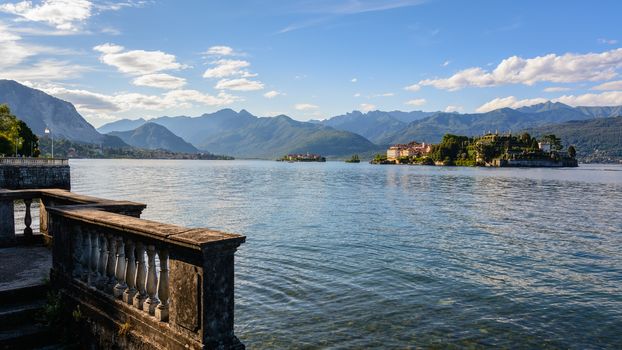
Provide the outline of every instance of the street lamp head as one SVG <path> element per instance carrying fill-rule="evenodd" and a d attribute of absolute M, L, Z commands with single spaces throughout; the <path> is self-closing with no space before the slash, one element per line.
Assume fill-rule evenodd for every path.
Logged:
<path fill-rule="evenodd" d="M 44 133 L 47 134 L 51 133 L 50 129 L 49 128 L 45 128 Z"/>

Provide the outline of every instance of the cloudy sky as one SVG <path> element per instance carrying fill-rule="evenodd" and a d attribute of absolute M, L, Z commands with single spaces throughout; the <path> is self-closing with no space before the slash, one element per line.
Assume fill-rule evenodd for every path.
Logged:
<path fill-rule="evenodd" d="M 321 119 L 355 110 L 412 110 L 472 112 L 519 106 L 552 100 L 574 105 L 622 105 L 622 31 L 619 26 L 622 1 L 528 1 L 370 0 L 114 1 L 64 0 L 0 1 L 0 79 L 13 79 L 73 103 L 94 126 L 118 119 L 178 115 L 196 116 L 223 108 L 245 109 L 258 116 L 286 114 L 298 120 Z"/>

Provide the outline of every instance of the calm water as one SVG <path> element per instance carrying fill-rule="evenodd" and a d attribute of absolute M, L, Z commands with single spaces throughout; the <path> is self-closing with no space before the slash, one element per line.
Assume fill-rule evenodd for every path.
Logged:
<path fill-rule="evenodd" d="M 337 163 L 284 163 L 268 161 L 195 161 L 71 160 L 73 190 L 79 193 L 144 202 L 149 206 L 142 217 L 194 227 L 203 226 L 247 235 L 247 241 L 236 254 L 236 334 L 251 349 L 300 348 L 404 348 L 427 347 L 590 348 L 622 348 L 622 166 L 583 166 L 578 169 L 488 169 L 393 166 Z"/>

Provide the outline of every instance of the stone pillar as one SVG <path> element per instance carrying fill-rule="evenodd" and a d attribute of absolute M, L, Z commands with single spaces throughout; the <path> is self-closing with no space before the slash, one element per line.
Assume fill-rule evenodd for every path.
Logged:
<path fill-rule="evenodd" d="M 203 261 L 202 300 L 201 305 L 202 309 L 203 343 L 209 348 L 239 348 L 243 349 L 244 347 L 234 334 L 234 254 L 238 245 L 230 246 L 210 247 L 203 248 Z"/>
<path fill-rule="evenodd" d="M 15 233 L 14 210 L 14 203 L 12 199 L 8 200 L 0 200 L 0 246 L 12 245 L 15 241 Z"/>

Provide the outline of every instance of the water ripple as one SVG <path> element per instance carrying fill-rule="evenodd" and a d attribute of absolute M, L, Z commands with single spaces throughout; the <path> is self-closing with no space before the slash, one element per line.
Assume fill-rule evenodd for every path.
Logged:
<path fill-rule="evenodd" d="M 579 349 L 622 348 L 622 215 L 622 179 L 620 166 L 583 166 L 577 169 L 504 169 L 452 168 L 331 163 L 292 164 L 262 161 L 177 161 L 71 160 L 73 191 L 102 197 L 132 200 L 149 203 L 143 217 L 194 227 L 202 226 L 246 234 L 247 242 L 236 254 L 236 333 L 250 349 L 295 348 L 332 348 L 336 349 L 436 347 L 441 348 L 566 348 Z"/>

